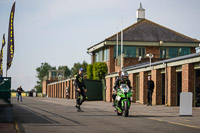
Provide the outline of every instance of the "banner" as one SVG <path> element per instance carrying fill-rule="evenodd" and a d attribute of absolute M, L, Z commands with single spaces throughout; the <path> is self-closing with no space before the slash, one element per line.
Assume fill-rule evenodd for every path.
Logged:
<path fill-rule="evenodd" d="M 5 45 L 5 35 L 4 33 L 2 43 L 2 47 L 0 53 L 0 77 L 3 77 L 3 48 Z"/>
<path fill-rule="evenodd" d="M 14 52 L 14 27 L 13 23 L 14 19 L 15 5 L 15 1 L 14 3 L 11 10 L 9 22 L 8 36 L 8 40 L 7 55 L 7 70 L 10 68 L 13 60 Z"/>

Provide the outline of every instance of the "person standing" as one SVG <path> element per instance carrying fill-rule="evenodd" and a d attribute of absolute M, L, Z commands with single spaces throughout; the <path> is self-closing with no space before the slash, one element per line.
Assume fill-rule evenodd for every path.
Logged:
<path fill-rule="evenodd" d="M 152 106 L 152 94 L 154 90 L 154 81 L 151 80 L 151 76 L 149 74 L 148 79 L 148 83 L 147 81 L 148 89 L 148 102 L 147 106 Z"/>
<path fill-rule="evenodd" d="M 76 107 L 78 112 L 83 112 L 80 107 L 85 100 L 86 100 L 86 96 L 85 92 L 87 92 L 87 91 L 83 78 L 83 70 L 84 72 L 83 68 L 80 68 L 79 71 L 80 72 L 76 75 L 75 76 L 76 78 L 74 82 L 76 93 L 76 99 L 77 97 L 76 102 L 76 106 L 74 107 Z M 82 96 L 82 99 L 79 97 Z"/>
<path fill-rule="evenodd" d="M 19 96 L 20 98 L 21 103 L 22 102 L 22 98 L 21 94 L 23 90 L 21 86 L 17 88 L 17 95 L 18 93 L 17 97 L 17 101 L 19 101 Z"/>

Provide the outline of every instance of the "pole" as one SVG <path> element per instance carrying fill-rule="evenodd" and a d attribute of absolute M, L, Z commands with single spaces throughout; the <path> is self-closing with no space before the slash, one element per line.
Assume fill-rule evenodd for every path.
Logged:
<path fill-rule="evenodd" d="M 165 82 L 166 80 L 165 84 L 166 83 L 165 87 L 167 87 L 165 89 L 166 93 L 165 100 L 166 98 L 165 102 L 168 106 L 168 72 L 167 68 L 168 70 L 167 64 L 167 62 L 165 68 L 166 72 L 166 77 Z"/>
<path fill-rule="evenodd" d="M 123 16 L 122 18 L 122 23 L 121 36 L 121 71 L 123 68 Z"/>
<path fill-rule="evenodd" d="M 116 51 L 116 57 L 118 57 L 118 24 L 117 26 L 117 37 L 116 42 L 117 46 Z"/>
<path fill-rule="evenodd" d="M 152 57 L 150 55 L 150 70 L 151 68 L 151 59 Z"/>

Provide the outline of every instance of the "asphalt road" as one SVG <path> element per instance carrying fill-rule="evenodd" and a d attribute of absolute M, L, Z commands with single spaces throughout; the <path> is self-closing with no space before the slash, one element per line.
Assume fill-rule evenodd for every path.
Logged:
<path fill-rule="evenodd" d="M 16 98 L 12 98 L 14 119 L 18 124 L 21 133 L 71 133 L 75 132 L 88 133 L 128 133 L 144 133 L 142 132 L 154 133 L 200 133 L 200 108 L 193 108 L 193 117 L 179 117 L 179 107 L 154 106 L 148 107 L 144 105 L 136 104 L 132 104 L 129 117 L 117 116 L 113 108 L 110 103 L 99 101 L 93 102 L 89 101 L 84 103 L 82 108 L 85 112 L 77 112 L 75 108 L 75 100 L 60 99 L 52 98 L 37 98 L 23 97 L 23 102 L 17 102 Z"/>

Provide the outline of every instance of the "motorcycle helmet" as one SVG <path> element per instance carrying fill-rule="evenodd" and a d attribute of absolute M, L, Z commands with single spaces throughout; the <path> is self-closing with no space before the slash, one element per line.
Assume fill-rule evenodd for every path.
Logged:
<path fill-rule="evenodd" d="M 122 71 L 121 75 L 122 77 L 122 79 L 128 79 L 128 75 L 127 71 Z"/>

